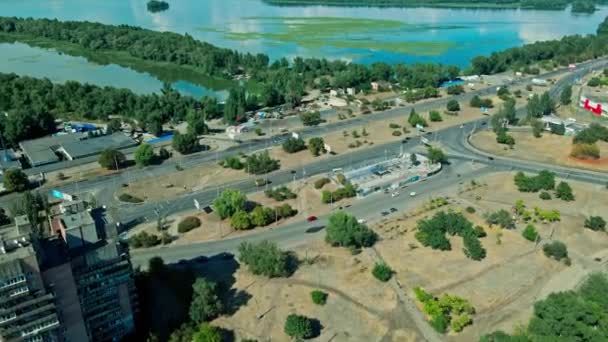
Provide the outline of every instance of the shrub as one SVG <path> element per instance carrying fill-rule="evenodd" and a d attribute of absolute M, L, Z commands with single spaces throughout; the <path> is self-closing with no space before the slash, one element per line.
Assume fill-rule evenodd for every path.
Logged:
<path fill-rule="evenodd" d="M 564 258 L 567 258 L 568 256 L 567 248 L 565 244 L 559 241 L 554 241 L 543 246 L 543 251 L 545 255 L 559 261 Z"/>
<path fill-rule="evenodd" d="M 402 127 L 398 124 L 394 123 L 390 123 L 389 126 L 389 128 L 393 129 L 397 129 Z"/>
<path fill-rule="evenodd" d="M 445 315 L 439 315 L 432 317 L 432 320 L 430 321 L 430 325 L 438 332 L 442 334 L 446 333 L 449 325 L 449 321 Z"/>
<path fill-rule="evenodd" d="M 464 255 L 471 259 L 478 261 L 484 259 L 486 255 L 486 250 L 482 246 L 479 240 L 475 231 L 469 231 L 463 235 L 464 248 L 463 249 Z"/>
<path fill-rule="evenodd" d="M 266 190 L 265 195 L 269 198 L 271 198 L 277 201 L 283 201 L 289 199 L 294 199 L 298 196 L 290 190 L 290 189 L 285 186 L 281 186 L 281 187 Z"/>
<path fill-rule="evenodd" d="M 598 147 L 595 143 L 589 144 L 584 144 L 580 143 L 578 144 L 574 144 L 571 151 L 570 155 L 575 158 L 584 159 L 600 159 L 600 152 Z"/>
<path fill-rule="evenodd" d="M 321 305 L 325 305 L 327 300 L 328 294 L 322 291 L 318 290 L 313 290 L 311 293 L 311 297 L 314 304 Z"/>
<path fill-rule="evenodd" d="M 456 332 L 461 332 L 464 328 L 465 327 L 471 324 L 472 324 L 472 318 L 467 313 L 463 313 L 463 314 L 456 316 L 451 322 L 451 329 Z"/>
<path fill-rule="evenodd" d="M 598 216 L 591 216 L 585 220 L 584 227 L 596 231 L 604 231 L 606 226 L 606 222 L 602 217 Z"/>
<path fill-rule="evenodd" d="M 408 123 L 413 127 L 417 127 L 415 126 L 419 125 L 423 127 L 427 127 L 428 125 L 425 119 L 418 114 L 413 108 L 410 113 L 408 119 Z"/>
<path fill-rule="evenodd" d="M 396 130 L 392 132 L 392 135 L 395 136 L 401 136 L 402 134 L 402 132 L 398 130 Z"/>
<path fill-rule="evenodd" d="M 119 195 L 118 199 L 123 202 L 131 203 L 135 204 L 144 202 L 142 201 L 144 200 L 140 198 L 129 194 L 127 193 L 123 193 Z"/>
<path fill-rule="evenodd" d="M 471 206 L 468 206 L 465 210 L 467 213 L 472 214 L 476 212 L 475 208 Z"/>
<path fill-rule="evenodd" d="M 312 112 L 304 113 L 300 114 L 300 118 L 304 126 L 316 126 L 323 122 L 320 112 L 316 111 Z"/>
<path fill-rule="evenodd" d="M 496 139 L 497 143 L 512 146 L 515 144 L 515 140 L 512 135 L 507 134 L 503 129 L 496 134 Z"/>
<path fill-rule="evenodd" d="M 270 278 L 281 277 L 289 275 L 289 262 L 287 253 L 279 249 L 275 242 L 263 241 L 256 244 L 248 242 L 241 243 L 238 248 L 239 256 L 239 260 L 244 264 L 248 266 L 250 272 L 251 272 L 255 275 L 262 275 Z"/>
<path fill-rule="evenodd" d="M 523 230 L 522 235 L 523 237 L 528 240 L 533 242 L 537 241 L 537 240 L 539 236 L 537 231 L 535 227 L 531 224 L 530 224 L 526 226 L 527 227 Z"/>
<path fill-rule="evenodd" d="M 442 118 L 439 112 L 435 111 L 430 111 L 429 113 L 429 117 L 431 122 L 441 122 L 442 120 Z"/>
<path fill-rule="evenodd" d="M 458 102 L 454 99 L 452 99 L 448 101 L 446 105 L 446 109 L 451 112 L 455 112 L 460 110 L 460 106 Z"/>
<path fill-rule="evenodd" d="M 588 81 L 587 85 L 591 87 L 596 87 L 600 85 L 601 83 L 601 81 L 599 77 L 593 77 Z"/>
<path fill-rule="evenodd" d="M 475 229 L 475 233 L 478 238 L 482 238 L 487 236 L 487 234 L 482 226 L 477 225 L 474 229 Z"/>
<path fill-rule="evenodd" d="M 310 138 L 309 141 L 308 148 L 312 155 L 314 156 L 318 156 L 323 153 L 326 153 L 324 139 L 320 137 Z"/>
<path fill-rule="evenodd" d="M 452 95 L 459 95 L 465 92 L 464 87 L 461 85 L 452 85 L 447 87 L 447 94 Z"/>
<path fill-rule="evenodd" d="M 515 229 L 515 223 L 510 213 L 503 209 L 499 210 L 486 216 L 486 222 L 491 225 L 497 224 L 504 229 Z"/>
<path fill-rule="evenodd" d="M 545 200 L 550 200 L 551 198 L 551 197 L 550 193 L 546 192 L 547 191 L 542 191 L 539 195 L 540 199 Z"/>
<path fill-rule="evenodd" d="M 299 138 L 290 137 L 284 141 L 282 145 L 283 150 L 288 153 L 295 153 L 303 150 L 306 149 L 306 145 L 303 139 Z"/>
<path fill-rule="evenodd" d="M 376 263 L 372 271 L 373 276 L 377 279 L 383 282 L 386 282 L 391 279 L 392 276 L 394 272 L 389 266 L 384 263 Z"/>
<path fill-rule="evenodd" d="M 560 182 L 556 188 L 555 193 L 556 197 L 561 199 L 565 201 L 572 201 L 576 198 L 574 196 L 571 188 L 567 182 Z"/>
<path fill-rule="evenodd" d="M 128 241 L 129 245 L 134 248 L 147 248 L 159 245 L 162 242 L 158 236 L 143 231 L 139 233 L 132 236 Z"/>
<path fill-rule="evenodd" d="M 476 95 L 471 99 L 470 104 L 470 106 L 475 108 L 479 108 L 483 107 L 487 108 L 491 108 L 493 107 L 493 103 L 491 99 L 483 99 Z"/>
<path fill-rule="evenodd" d="M 193 229 L 200 227 L 201 223 L 200 219 L 198 217 L 191 216 L 184 218 L 178 225 L 178 232 L 181 233 L 185 233 Z"/>
<path fill-rule="evenodd" d="M 242 210 L 237 210 L 232 216 L 230 221 L 231 225 L 234 229 L 241 230 L 245 230 L 252 229 L 253 227 L 253 223 L 251 222 L 251 218 L 249 214 L 246 212 Z"/>
<path fill-rule="evenodd" d="M 315 189 L 320 189 L 324 187 L 325 185 L 330 183 L 331 182 L 329 178 L 320 178 L 314 182 L 314 185 Z"/>
<path fill-rule="evenodd" d="M 369 247 L 373 245 L 377 239 L 377 235 L 365 225 L 358 222 L 354 216 L 349 215 L 342 211 L 338 211 L 330 216 L 326 229 L 326 242 L 334 246 L 348 247 L 352 246 L 357 247 Z"/>
<path fill-rule="evenodd" d="M 520 192 L 537 192 L 541 190 L 553 190 L 555 187 L 555 174 L 549 171 L 543 170 L 537 176 L 533 176 L 527 177 L 523 172 L 519 172 L 515 175 L 514 180 L 515 184 Z"/>
<path fill-rule="evenodd" d="M 290 314 L 287 318 L 285 322 L 284 328 L 284 332 L 289 336 L 297 340 L 303 339 L 307 339 L 312 338 L 314 333 L 313 329 L 312 320 L 304 316 L 295 314 Z"/>
<path fill-rule="evenodd" d="M 259 153 L 248 156 L 245 164 L 247 168 L 247 172 L 253 174 L 259 175 L 260 174 L 264 174 L 280 169 L 280 160 L 272 159 L 267 150 Z"/>
<path fill-rule="evenodd" d="M 244 169 L 244 165 L 241 160 L 238 156 L 230 156 L 221 162 L 221 164 L 224 168 L 228 168 L 238 170 Z"/>

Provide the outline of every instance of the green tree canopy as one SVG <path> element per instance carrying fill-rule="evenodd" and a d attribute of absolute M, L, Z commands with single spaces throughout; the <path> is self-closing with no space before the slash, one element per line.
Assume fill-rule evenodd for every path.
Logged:
<path fill-rule="evenodd" d="M 29 180 L 27 175 L 20 169 L 12 168 L 14 169 L 9 169 L 4 171 L 3 176 L 3 184 L 6 190 L 10 192 L 20 192 L 26 190 L 29 186 Z"/>
<path fill-rule="evenodd" d="M 286 319 L 284 327 L 284 332 L 289 336 L 297 340 L 306 339 L 312 338 L 314 333 L 313 329 L 312 320 L 305 316 L 294 314 L 290 314 Z"/>
<path fill-rule="evenodd" d="M 189 316 L 191 320 L 198 323 L 207 321 L 220 315 L 223 311 L 223 304 L 219 297 L 216 283 L 207 280 L 203 278 L 198 277 L 192 286 L 193 288 L 193 295 L 189 310 Z"/>
<path fill-rule="evenodd" d="M 121 152 L 115 149 L 107 149 L 102 151 L 99 157 L 98 161 L 101 166 L 107 169 L 112 169 L 117 170 L 125 163 L 126 159 L 125 155 Z"/>
<path fill-rule="evenodd" d="M 238 257 L 239 261 L 247 265 L 250 272 L 256 275 L 262 275 L 271 278 L 288 276 L 290 272 L 289 267 L 289 259 L 287 253 L 279 249 L 275 242 L 265 241 L 256 244 L 248 242 L 241 243 L 238 248 L 239 255 Z"/>
<path fill-rule="evenodd" d="M 183 134 L 176 132 L 173 137 L 172 143 L 172 147 L 177 151 L 183 154 L 187 154 L 195 152 L 200 148 L 198 137 L 194 134 L 190 133 Z"/>
<path fill-rule="evenodd" d="M 222 192 L 219 197 L 215 199 L 213 203 L 213 207 L 215 211 L 221 219 L 224 219 L 230 217 L 235 213 L 240 210 L 244 209 L 245 204 L 247 200 L 246 196 L 238 190 L 228 189 Z"/>
<path fill-rule="evenodd" d="M 358 222 L 354 216 L 349 215 L 342 211 L 338 211 L 330 216 L 328 224 L 326 228 L 326 235 L 325 239 L 330 245 L 345 247 L 369 247 L 373 245 L 377 239 L 377 235 L 365 225 Z"/>
<path fill-rule="evenodd" d="M 155 155 L 154 150 L 152 146 L 144 143 L 139 146 L 138 147 L 135 152 L 134 157 L 135 161 L 138 166 L 147 166 L 153 163 L 155 159 Z"/>

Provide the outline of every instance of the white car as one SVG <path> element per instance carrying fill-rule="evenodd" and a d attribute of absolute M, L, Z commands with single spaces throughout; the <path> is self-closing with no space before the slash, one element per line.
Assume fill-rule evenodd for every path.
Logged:
<path fill-rule="evenodd" d="M 410 192 L 410 196 L 412 197 L 416 196 L 416 192 Z"/>
<path fill-rule="evenodd" d="M 359 219 L 356 221 L 360 224 L 362 224 L 366 223 L 366 220 L 365 219 Z"/>
<path fill-rule="evenodd" d="M 393 192 L 391 195 L 391 197 L 395 197 L 399 196 L 399 193 L 397 192 Z"/>

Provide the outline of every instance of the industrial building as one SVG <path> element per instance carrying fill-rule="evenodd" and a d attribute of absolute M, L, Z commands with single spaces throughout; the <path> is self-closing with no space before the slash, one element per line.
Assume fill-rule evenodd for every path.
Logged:
<path fill-rule="evenodd" d="M 133 139 L 122 133 L 114 133 L 109 135 L 97 136 L 92 136 L 88 133 L 73 133 L 59 135 L 24 141 L 19 144 L 21 149 L 31 165 L 33 167 L 45 165 L 57 162 L 61 160 L 72 160 L 95 155 L 100 153 L 106 149 L 123 149 L 135 146 L 137 144 Z"/>
<path fill-rule="evenodd" d="M 400 156 L 373 164 L 344 173 L 346 180 L 357 187 L 357 192 L 358 196 L 366 196 L 372 193 L 388 189 L 394 190 L 422 180 L 440 171 L 442 167 L 440 163 L 431 164 L 426 157 L 415 153 L 413 158 L 411 154 L 401 154 Z"/>

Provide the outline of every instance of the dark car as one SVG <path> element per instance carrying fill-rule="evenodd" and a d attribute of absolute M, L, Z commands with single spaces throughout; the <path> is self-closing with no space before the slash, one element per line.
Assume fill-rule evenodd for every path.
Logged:
<path fill-rule="evenodd" d="M 390 208 L 390 212 L 395 213 L 393 212 L 397 212 L 397 209 L 395 208 Z"/>
<path fill-rule="evenodd" d="M 490 156 L 487 158 L 490 160 L 494 160 L 494 157 Z"/>
<path fill-rule="evenodd" d="M 309 216 L 307 219 L 308 222 L 313 222 L 317 220 L 317 217 L 315 216 Z"/>
<path fill-rule="evenodd" d="M 382 216 L 386 216 L 390 214 L 388 211 L 384 211 L 380 214 L 382 214 Z"/>

